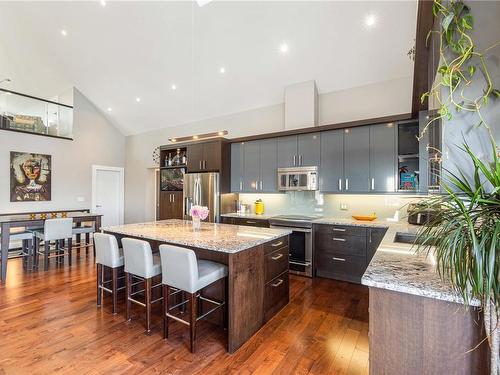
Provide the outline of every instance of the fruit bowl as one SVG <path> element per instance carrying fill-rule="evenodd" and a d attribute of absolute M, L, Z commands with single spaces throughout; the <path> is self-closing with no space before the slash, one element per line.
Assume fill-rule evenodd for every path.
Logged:
<path fill-rule="evenodd" d="M 369 215 L 352 215 L 353 218 L 357 220 L 364 221 L 372 221 L 376 219 L 378 219 L 377 218 L 376 214 L 373 214 Z"/>

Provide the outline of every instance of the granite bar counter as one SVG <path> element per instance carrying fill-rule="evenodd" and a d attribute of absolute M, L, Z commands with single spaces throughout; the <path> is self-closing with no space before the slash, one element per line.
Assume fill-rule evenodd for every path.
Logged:
<path fill-rule="evenodd" d="M 120 243 L 122 238 L 129 237 L 146 240 L 150 243 L 154 252 L 158 251 L 159 244 L 170 244 L 189 248 L 196 252 L 197 258 L 218 262 L 228 266 L 228 274 L 227 281 L 222 280 L 203 290 L 203 296 L 217 300 L 226 299 L 228 308 L 227 336 L 228 350 L 232 354 L 289 302 L 288 257 L 289 229 L 273 229 L 210 223 L 202 223 L 200 230 L 193 230 L 192 222 L 181 220 L 165 220 L 163 221 L 123 225 L 103 228 L 103 232 L 115 235 Z M 222 314 L 213 318 L 222 323 Z M 205 312 L 202 304 L 202 313 Z"/>

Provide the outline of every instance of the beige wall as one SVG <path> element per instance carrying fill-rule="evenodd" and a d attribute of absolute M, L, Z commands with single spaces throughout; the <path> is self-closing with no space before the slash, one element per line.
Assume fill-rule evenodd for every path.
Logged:
<path fill-rule="evenodd" d="M 155 147 L 169 143 L 167 138 L 185 136 L 219 130 L 229 130 L 229 138 L 280 131 L 284 129 L 284 105 L 280 104 L 214 118 L 136 135 L 128 136 L 126 142 L 126 186 L 125 223 L 138 222 L 154 219 L 154 175 L 148 168 L 154 167 L 151 156 Z M 407 77 L 399 79 L 332 93 L 322 94 L 319 98 L 319 113 L 320 125 L 398 114 L 410 112 L 412 87 L 412 77 Z"/>
<path fill-rule="evenodd" d="M 5 131 L 0 131 L 0 213 L 13 212 L 40 211 L 58 209 L 90 208 L 91 202 L 91 165 L 95 164 L 102 165 L 123 167 L 125 163 L 125 137 L 105 119 L 98 109 L 81 93 L 75 89 L 74 96 L 74 110 L 73 133 L 74 141 L 65 140 Z M 47 202 L 10 202 L 10 192 L 9 165 L 10 151 L 22 151 L 52 155 L 52 200 Z M 83 202 L 78 201 L 78 197 L 83 198 Z"/>

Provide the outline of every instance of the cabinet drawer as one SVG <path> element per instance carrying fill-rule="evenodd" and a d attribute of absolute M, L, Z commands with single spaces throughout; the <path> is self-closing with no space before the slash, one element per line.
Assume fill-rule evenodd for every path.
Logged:
<path fill-rule="evenodd" d="M 289 281 L 288 270 L 266 284 L 265 286 L 264 301 L 264 319 L 266 322 L 272 318 L 275 314 L 288 304 L 289 300 Z"/>
<path fill-rule="evenodd" d="M 364 256 L 366 255 L 366 237 L 352 236 L 328 232 L 316 232 L 315 237 L 315 252 L 318 253 L 342 254 Z"/>
<path fill-rule="evenodd" d="M 335 234 L 333 235 L 339 235 L 339 234 L 347 236 L 359 236 L 366 237 L 367 233 L 367 228 L 359 226 L 340 225 L 319 224 L 315 225 L 315 232 Z"/>
<path fill-rule="evenodd" d="M 259 227 L 269 227 L 269 223 L 268 220 L 261 219 L 239 218 L 233 218 L 233 224 L 238 225 L 252 226 Z"/>
<path fill-rule="evenodd" d="M 288 251 L 288 247 L 281 247 L 281 248 L 270 253 L 265 256 L 265 283 L 270 281 L 279 275 L 288 270 L 289 262 Z"/>
<path fill-rule="evenodd" d="M 264 247 L 264 254 L 268 254 L 274 251 L 283 247 L 288 247 L 289 236 L 287 235 L 288 236 L 281 237 L 265 244 Z"/>
<path fill-rule="evenodd" d="M 338 255 L 334 255 L 327 253 L 317 255 L 316 260 L 316 276 L 330 278 L 359 283 L 366 269 L 366 256 Z"/>

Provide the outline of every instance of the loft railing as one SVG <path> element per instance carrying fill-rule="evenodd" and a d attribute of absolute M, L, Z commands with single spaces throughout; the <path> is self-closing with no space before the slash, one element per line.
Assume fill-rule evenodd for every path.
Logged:
<path fill-rule="evenodd" d="M 0 88 L 0 129 L 63 138 L 72 139 L 73 133 L 73 107 L 68 105 Z"/>

